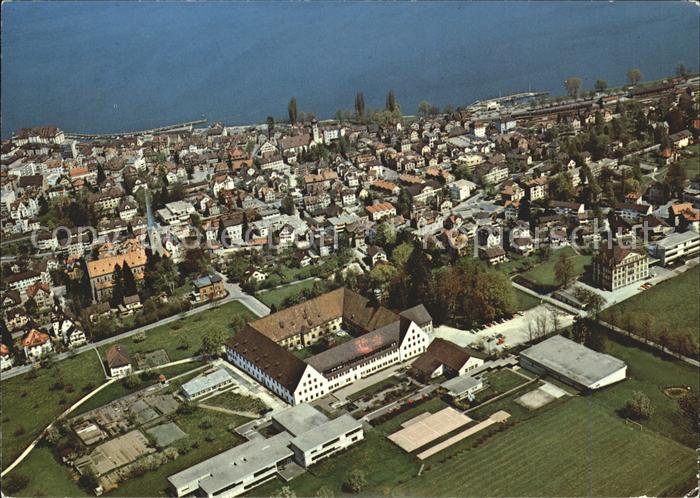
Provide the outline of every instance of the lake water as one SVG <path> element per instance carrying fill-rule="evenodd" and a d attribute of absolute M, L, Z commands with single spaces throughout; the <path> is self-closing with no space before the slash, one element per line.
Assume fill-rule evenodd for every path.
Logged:
<path fill-rule="evenodd" d="M 53 124 L 74 132 L 107 132 L 148 128 L 202 117 L 237 124 L 265 121 L 266 115 L 285 116 L 289 97 L 297 96 L 299 111 L 312 111 L 321 117 L 331 117 L 338 108 L 352 109 L 356 91 L 364 91 L 367 107 L 383 107 L 386 90 L 393 88 L 405 114 L 413 114 L 423 98 L 435 105 L 464 105 L 478 99 L 531 89 L 563 94 L 563 80 L 571 75 L 583 77 L 583 86 L 590 89 L 597 78 L 607 79 L 612 85 L 625 83 L 627 69 L 638 66 L 647 80 L 672 74 L 679 62 L 698 70 L 699 9 L 691 3 L 638 2 L 422 3 L 98 3 L 15 3 L 3 3 L 2 102 L 2 137 L 21 127 Z"/>

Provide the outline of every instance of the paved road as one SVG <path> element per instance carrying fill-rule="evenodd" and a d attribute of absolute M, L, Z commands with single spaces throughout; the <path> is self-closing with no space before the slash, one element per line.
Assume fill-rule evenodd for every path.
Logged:
<path fill-rule="evenodd" d="M 195 315 L 204 311 L 211 310 L 230 302 L 237 301 L 245 306 L 258 317 L 265 316 L 270 313 L 270 309 L 254 297 L 243 292 L 237 284 L 224 283 L 224 285 L 229 294 L 222 299 L 163 319 L 102 340 L 94 343 L 90 343 L 70 351 L 64 352 L 53 356 L 53 361 L 59 361 L 76 355 L 89 350 L 101 347 L 114 342 L 125 339 L 142 332 L 146 332 L 154 328 L 174 322 L 186 317 Z M 13 368 L 7 371 L 2 373 L 1 378 L 4 380 L 29 371 L 33 368 L 33 365 L 21 365 Z"/>

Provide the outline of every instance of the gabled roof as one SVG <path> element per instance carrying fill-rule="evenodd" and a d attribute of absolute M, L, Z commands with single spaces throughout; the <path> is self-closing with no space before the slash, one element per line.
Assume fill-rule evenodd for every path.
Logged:
<path fill-rule="evenodd" d="M 420 326 L 432 321 L 432 318 L 428 311 L 423 304 L 419 304 L 400 313 L 400 316 L 411 320 Z"/>
<path fill-rule="evenodd" d="M 426 351 L 413 362 L 412 367 L 430 376 L 440 365 L 444 365 L 454 371 L 459 371 L 467 362 L 472 357 L 476 357 L 483 358 L 483 356 L 474 351 L 459 346 L 451 342 L 441 338 L 436 338 L 431 342 Z"/>
<path fill-rule="evenodd" d="M 39 346 L 44 344 L 50 340 L 49 335 L 36 329 L 31 329 L 23 336 L 21 340 L 21 344 L 23 348 Z"/>
<path fill-rule="evenodd" d="M 340 288 L 250 323 L 251 327 L 276 342 L 299 334 L 304 331 L 326 323 L 331 320 L 342 317 L 343 320 L 364 331 L 370 331 L 397 320 L 397 315 L 383 307 L 372 306 L 367 299 L 348 289 Z"/>
<path fill-rule="evenodd" d="M 238 353 L 257 367 L 272 377 L 290 392 L 294 392 L 307 366 L 304 362 L 271 339 L 252 328 L 250 323 L 232 338 L 226 341 L 226 346 Z"/>
<path fill-rule="evenodd" d="M 114 345 L 108 349 L 106 355 L 107 363 L 110 368 L 114 368 L 128 365 L 131 363 L 127 348 L 121 345 Z"/>

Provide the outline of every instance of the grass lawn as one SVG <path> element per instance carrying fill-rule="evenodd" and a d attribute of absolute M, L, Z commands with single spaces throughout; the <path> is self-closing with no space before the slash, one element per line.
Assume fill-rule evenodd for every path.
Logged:
<path fill-rule="evenodd" d="M 257 293 L 256 297 L 269 307 L 274 307 L 278 310 L 282 305 L 282 304 L 287 298 L 298 294 L 307 289 L 311 289 L 316 281 L 314 279 L 292 284 L 276 289 L 260 292 Z"/>
<path fill-rule="evenodd" d="M 682 386 L 690 386 L 693 392 L 697 393 L 700 389 L 700 381 L 698 377 L 698 369 L 668 356 L 642 350 L 631 343 L 627 345 L 622 339 L 608 341 L 608 353 L 626 362 L 628 379 L 622 382 L 601 390 L 592 395 L 592 399 L 613 413 L 622 408 L 631 397 L 634 391 L 643 391 L 650 399 L 654 412 L 649 420 L 642 423 L 645 428 L 669 437 L 692 448 L 698 447 L 700 435 L 695 425 L 679 410 L 677 399 L 669 398 L 662 390 L 667 387 Z"/>
<path fill-rule="evenodd" d="M 227 391 L 202 401 L 205 404 L 225 408 L 230 410 L 257 413 L 259 414 L 264 412 L 267 408 L 266 404 L 258 398 L 243 395 L 233 391 Z"/>
<path fill-rule="evenodd" d="M 683 149 L 682 159 L 679 162 L 680 166 L 685 170 L 687 179 L 691 179 L 699 175 L 700 175 L 700 144 L 695 144 Z M 686 151 L 692 151 L 693 155 L 689 157 L 686 155 Z"/>
<path fill-rule="evenodd" d="M 195 355 L 201 346 L 202 337 L 208 332 L 217 329 L 222 329 L 232 333 L 230 326 L 231 320 L 234 315 L 240 315 L 247 320 L 254 318 L 253 314 L 239 302 L 230 302 L 170 323 L 156 327 L 145 332 L 145 340 L 136 343 L 134 335 L 118 343 L 126 346 L 131 354 L 138 352 L 147 352 L 162 349 L 166 351 L 171 362 Z M 110 345 L 100 348 L 100 352 L 103 358 Z"/>
<path fill-rule="evenodd" d="M 554 252 L 548 261 L 541 263 L 530 270 L 522 274 L 523 277 L 533 283 L 544 287 L 548 287 L 554 289 L 557 285 L 555 274 L 555 267 L 556 263 L 563 253 L 566 257 L 573 257 L 575 272 L 577 276 L 583 274 L 585 270 L 585 266 L 591 264 L 593 257 L 586 255 L 577 255 L 570 246 Z"/>
<path fill-rule="evenodd" d="M 238 426 L 251 419 L 243 417 L 198 409 L 188 415 L 178 415 L 174 421 L 189 436 L 184 440 L 195 444 L 197 447 L 169 462 L 154 471 L 148 472 L 142 476 L 121 483 L 120 487 L 108 494 L 108 496 L 143 496 L 148 497 L 167 496 L 168 483 L 167 478 L 171 475 L 244 442 L 243 438 L 229 431 L 228 426 Z M 207 429 L 200 428 L 200 424 L 206 419 L 211 423 L 211 427 Z"/>
<path fill-rule="evenodd" d="M 382 380 L 355 393 L 347 397 L 348 401 L 353 401 L 358 399 L 366 395 L 376 393 L 393 386 L 400 384 L 400 380 L 393 376 Z"/>
<path fill-rule="evenodd" d="M 665 492 L 683 490 L 694 474 L 695 456 L 692 450 L 654 433 L 633 428 L 588 398 L 576 397 L 492 437 L 480 448 L 472 448 L 473 438 L 468 438 L 450 448 L 450 454 L 439 453 L 425 462 L 431 467 L 420 477 L 414 477 L 397 486 L 393 491 L 395 495 L 428 496 L 613 496 L 661 495 Z M 659 462 L 664 462 L 660 473 Z"/>
<path fill-rule="evenodd" d="M 540 303 L 540 299 L 518 289 L 514 289 L 515 297 L 515 309 L 518 311 L 525 311 L 539 305 Z"/>
<path fill-rule="evenodd" d="M 249 495 L 263 497 L 278 496 L 277 491 L 283 486 L 288 485 L 295 491 L 297 496 L 315 496 L 318 489 L 323 486 L 330 488 L 335 496 L 347 495 L 342 490 L 342 485 L 349 473 L 355 468 L 364 469 L 368 484 L 361 494 L 371 496 L 388 496 L 397 482 L 405 481 L 417 473 L 419 465 L 414 458 L 406 454 L 377 431 L 373 430 L 365 433 L 365 439 L 347 450 L 313 466 L 304 474 L 285 484 L 279 478 L 269 482 L 251 491 Z M 434 493 L 425 493 L 426 497 Z"/>
<path fill-rule="evenodd" d="M 145 388 L 158 382 L 157 377 L 155 380 L 143 381 L 136 386 L 130 388 L 125 385 L 125 379 L 118 380 L 107 387 L 103 389 L 75 410 L 71 415 L 76 415 L 84 413 L 132 393 Z M 198 361 L 169 367 L 162 369 L 153 369 L 159 374 L 164 374 L 168 379 L 202 366 L 206 363 Z"/>
<path fill-rule="evenodd" d="M 0 385 L 0 399 L 2 403 L 2 462 L 8 464 L 14 460 L 44 428 L 73 403 L 106 380 L 95 351 L 88 351 L 56 363 L 50 369 L 41 369 L 4 380 Z M 51 389 L 57 381 L 64 384 L 64 389 Z"/>
<path fill-rule="evenodd" d="M 675 277 L 664 281 L 651 288 L 605 310 L 602 314 L 603 320 L 610 320 L 614 309 L 620 310 L 624 325 L 626 317 L 639 313 L 652 315 L 657 325 L 652 333 L 651 339 L 655 338 L 661 324 L 667 324 L 670 334 L 682 334 L 689 333 L 698 340 L 700 336 L 698 317 L 700 313 L 700 306 L 698 302 L 698 295 L 700 291 L 700 267 L 696 266 Z"/>
<path fill-rule="evenodd" d="M 8 475 L 22 475 L 29 479 L 28 485 L 17 493 L 17 496 L 65 496 L 76 497 L 89 495 L 79 487 L 68 468 L 55 459 L 53 454 L 49 448 L 42 446 L 38 446 Z"/>

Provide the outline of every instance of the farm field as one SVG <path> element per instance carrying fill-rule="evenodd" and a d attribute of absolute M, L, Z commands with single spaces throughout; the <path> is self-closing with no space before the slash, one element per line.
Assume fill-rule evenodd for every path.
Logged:
<path fill-rule="evenodd" d="M 225 330 L 233 334 L 230 324 L 234 315 L 242 316 L 246 321 L 253 318 L 252 313 L 239 302 L 230 302 L 193 315 L 189 316 L 171 323 L 162 325 L 145 332 L 145 340 L 137 341 L 135 335 L 117 343 L 125 345 L 131 355 L 138 352 L 147 352 L 162 349 L 167 352 L 170 362 L 196 355 L 201 345 L 202 337 L 212 330 Z M 103 358 L 110 345 L 100 348 L 100 352 Z"/>
<path fill-rule="evenodd" d="M 700 266 L 696 266 L 675 277 L 664 281 L 651 288 L 605 310 L 602 314 L 603 320 L 610 321 L 613 316 L 618 313 L 624 329 L 626 321 L 630 316 L 643 314 L 652 315 L 655 325 L 650 338 L 653 340 L 662 326 L 667 326 L 669 333 L 674 335 L 690 333 L 694 337 L 697 343 L 700 338 L 700 328 L 698 322 L 698 316 L 700 316 L 700 305 L 698 301 L 698 296 L 700 292 Z"/>
<path fill-rule="evenodd" d="M 2 403 L 2 462 L 12 462 L 46 426 L 71 405 L 93 389 L 106 381 L 97 355 L 91 350 L 56 363 L 47 369 L 42 368 L 4 380 L 0 386 L 0 399 Z"/>

